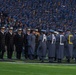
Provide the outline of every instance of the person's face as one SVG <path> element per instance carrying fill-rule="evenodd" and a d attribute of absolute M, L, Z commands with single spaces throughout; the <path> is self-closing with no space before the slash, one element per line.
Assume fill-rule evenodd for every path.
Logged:
<path fill-rule="evenodd" d="M 21 34 L 23 32 L 20 30 L 19 29 L 18 34 Z"/>
<path fill-rule="evenodd" d="M 27 34 L 30 34 L 30 31 L 27 31 Z"/>
<path fill-rule="evenodd" d="M 70 31 L 67 31 L 67 33 L 70 33 Z"/>
<path fill-rule="evenodd" d="M 33 34 L 35 34 L 35 31 L 33 31 Z"/>
<path fill-rule="evenodd" d="M 1 29 L 2 32 L 6 31 L 4 30 L 6 29 Z"/>
<path fill-rule="evenodd" d="M 13 33 L 13 30 L 9 30 L 10 33 Z"/>
<path fill-rule="evenodd" d="M 37 35 L 38 33 L 36 30 L 35 34 Z"/>
<path fill-rule="evenodd" d="M 63 36 L 65 34 L 63 31 Z"/>
<path fill-rule="evenodd" d="M 45 34 L 45 32 L 42 32 L 42 34 Z"/>

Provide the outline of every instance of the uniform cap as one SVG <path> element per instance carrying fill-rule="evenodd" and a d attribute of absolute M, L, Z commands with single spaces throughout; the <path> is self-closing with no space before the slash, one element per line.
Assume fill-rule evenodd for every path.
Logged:
<path fill-rule="evenodd" d="M 53 33 L 54 33 L 54 30 L 50 29 L 50 32 Z"/>
<path fill-rule="evenodd" d="M 4 25 L 2 28 L 1 26 L 1 29 L 5 29 Z"/>
<path fill-rule="evenodd" d="M 29 29 L 31 28 L 27 29 L 29 31 L 32 29 Z"/>
<path fill-rule="evenodd" d="M 58 32 L 63 32 L 63 30 L 59 29 L 58 28 Z"/>
<path fill-rule="evenodd" d="M 22 28 L 17 29 L 20 31 L 22 31 Z"/>
<path fill-rule="evenodd" d="M 13 27 L 8 28 L 11 30 L 13 30 Z"/>
<path fill-rule="evenodd" d="M 36 29 L 34 30 L 38 32 L 38 29 Z"/>
<path fill-rule="evenodd" d="M 47 31 L 42 29 L 41 32 L 45 32 Z"/>

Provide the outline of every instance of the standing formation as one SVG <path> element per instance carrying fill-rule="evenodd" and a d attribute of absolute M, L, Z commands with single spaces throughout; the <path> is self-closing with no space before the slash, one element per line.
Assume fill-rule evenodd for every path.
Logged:
<path fill-rule="evenodd" d="M 32 60 L 37 59 L 41 61 L 42 62 L 44 62 L 46 57 L 48 57 L 49 64 L 50 63 L 56 62 L 60 63 L 62 62 L 64 58 L 65 58 L 65 60 L 69 63 L 73 57 L 74 59 L 75 57 L 75 63 L 76 61 L 76 31 L 73 35 L 69 29 L 66 29 L 68 30 L 64 32 L 63 30 L 59 29 L 56 31 L 55 31 L 51 29 L 47 32 L 46 31 L 46 30 L 37 31 L 39 30 L 37 29 L 28 29 L 30 28 L 26 29 L 26 27 L 23 31 L 21 28 L 18 28 L 16 32 L 15 31 L 13 28 L 14 27 L 10 27 L 8 30 L 4 27 L 1 27 L 0 32 L 0 59 L 3 59 L 4 58 L 4 54 L 5 52 L 7 53 L 7 57 L 8 59 L 12 59 L 13 55 L 14 53 L 14 55 L 16 58 L 16 59 L 20 60 L 22 56 L 26 59 L 28 59 Z"/>

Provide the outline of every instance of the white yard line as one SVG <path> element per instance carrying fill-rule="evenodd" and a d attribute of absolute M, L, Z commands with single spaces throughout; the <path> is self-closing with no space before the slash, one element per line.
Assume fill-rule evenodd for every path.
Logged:
<path fill-rule="evenodd" d="M 39 64 L 40 66 L 40 64 L 47 65 L 57 65 L 70 66 L 76 66 L 76 64 L 73 64 L 69 63 L 71 64 L 61 63 L 62 64 L 56 63 L 32 63 L 20 62 L 2 62 L 4 63 L 17 64 L 35 64 L 33 65 L 37 64 L 35 65 Z"/>

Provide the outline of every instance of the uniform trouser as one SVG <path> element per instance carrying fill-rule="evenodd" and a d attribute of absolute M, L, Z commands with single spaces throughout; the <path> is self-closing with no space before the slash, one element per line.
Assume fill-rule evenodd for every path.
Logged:
<path fill-rule="evenodd" d="M 68 47 L 66 49 L 66 58 L 68 59 L 72 58 L 73 54 L 73 45 L 68 45 Z"/>
<path fill-rule="evenodd" d="M 41 61 L 44 62 L 45 56 L 41 56 Z"/>
<path fill-rule="evenodd" d="M 33 60 L 34 58 L 34 49 L 33 51 L 32 47 L 28 47 L 28 51 L 29 59 Z"/>
<path fill-rule="evenodd" d="M 49 62 L 53 62 L 54 61 L 54 57 L 49 57 Z"/>
<path fill-rule="evenodd" d="M 13 47 L 9 46 L 7 46 L 7 58 L 10 59 L 11 59 L 13 54 L 14 46 Z"/>
<path fill-rule="evenodd" d="M 22 51 L 16 51 L 16 57 L 17 59 L 21 59 L 21 55 Z"/>
<path fill-rule="evenodd" d="M 28 58 L 28 46 L 25 46 L 24 54 L 26 59 Z"/>
<path fill-rule="evenodd" d="M 4 54 L 5 50 L 5 45 L 1 45 L 0 48 L 0 59 L 3 59 Z"/>
<path fill-rule="evenodd" d="M 16 57 L 17 59 L 21 59 L 22 47 L 18 47 L 20 46 L 16 47 Z"/>
<path fill-rule="evenodd" d="M 29 54 L 29 59 L 33 60 L 34 59 L 34 55 L 33 54 Z"/>
<path fill-rule="evenodd" d="M 36 44 L 35 49 L 34 58 L 37 59 L 38 58 L 38 54 L 36 53 L 38 52 L 37 49 L 38 51 L 37 47 L 38 49 L 38 44 Z"/>
<path fill-rule="evenodd" d="M 0 52 L 0 59 L 3 59 L 4 53 L 6 51 L 3 50 L 1 51 Z"/>

